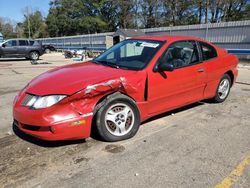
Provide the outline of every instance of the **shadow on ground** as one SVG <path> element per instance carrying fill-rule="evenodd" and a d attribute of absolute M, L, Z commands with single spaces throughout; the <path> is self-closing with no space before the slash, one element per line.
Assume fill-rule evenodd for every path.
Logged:
<path fill-rule="evenodd" d="M 36 61 L 27 59 L 25 58 L 12 58 L 6 59 L 8 58 L 4 59 L 0 59 L 0 63 L 3 62 L 7 62 L 16 61 L 14 62 L 19 61 L 31 61 L 29 62 L 33 65 L 38 65 L 45 64 L 48 65 L 46 64 L 51 64 L 53 63 L 45 62 L 40 62 L 44 60 L 42 59 L 40 59 Z M 8 64 L 11 65 L 13 64 Z"/>
<path fill-rule="evenodd" d="M 20 131 L 18 127 L 13 123 L 12 125 L 13 131 L 16 135 L 17 136 L 22 139 L 33 144 L 43 147 L 57 147 L 69 145 L 85 143 L 86 142 L 85 139 L 79 140 L 74 140 L 56 141 L 46 141 L 36 138 L 24 133 L 25 132 Z"/>
<path fill-rule="evenodd" d="M 20 138 L 24 140 L 42 147 L 56 147 L 74 144 L 79 144 L 87 142 L 85 140 L 85 139 L 80 140 L 76 140 L 56 141 L 44 141 L 26 134 L 18 129 L 18 128 L 13 122 L 13 130 L 16 135 Z M 204 102 L 199 102 L 183 107 L 167 112 L 155 116 L 143 122 L 142 125 L 158 119 L 163 118 L 169 116 L 173 114 L 177 114 L 181 112 L 195 108 L 210 102 L 208 101 L 202 101 Z M 99 141 L 103 141 L 97 132 L 96 126 L 93 126 L 92 127 L 91 134 L 91 138 L 92 138 Z M 95 124 L 95 121 L 93 121 L 93 125 Z"/>
<path fill-rule="evenodd" d="M 177 109 L 166 112 L 152 117 L 142 123 L 142 125 L 158 119 L 163 118 L 169 116 L 173 114 L 177 114 L 184 111 L 194 108 L 198 107 L 199 106 L 203 105 L 207 103 L 209 103 L 209 101 L 202 101 L 204 102 L 199 102 L 195 103 L 179 108 L 177 108 Z"/>
<path fill-rule="evenodd" d="M 4 59 L 6 58 L 2 59 L 1 57 L 0 62 L 5 62 L 18 61 L 27 61 L 27 59 L 23 58 L 12 58 L 6 59 L 8 58 Z"/>
<path fill-rule="evenodd" d="M 204 100 L 206 101 L 197 102 L 180 108 L 170 111 L 154 116 L 145 121 L 140 124 L 143 125 L 152 121 L 169 116 L 173 114 L 177 114 L 184 111 L 203 105 L 207 103 L 211 103 L 211 104 L 213 103 L 209 100 Z M 92 138 L 99 141 L 103 141 L 101 137 L 98 135 L 96 127 L 97 126 L 93 126 L 94 125 L 95 125 L 95 123 L 94 121 L 92 125 L 91 134 L 91 138 Z M 95 118 L 94 119 L 95 121 Z"/>

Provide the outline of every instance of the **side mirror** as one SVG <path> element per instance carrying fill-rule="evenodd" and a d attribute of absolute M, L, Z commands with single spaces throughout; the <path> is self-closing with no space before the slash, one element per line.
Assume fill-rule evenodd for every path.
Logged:
<path fill-rule="evenodd" d="M 6 44 L 2 44 L 2 47 L 5 48 L 6 46 Z"/>
<path fill-rule="evenodd" d="M 157 68 L 158 72 L 162 72 L 166 71 L 171 72 L 175 69 L 174 68 L 172 64 L 164 63 L 160 63 L 158 66 L 158 70 Z"/>

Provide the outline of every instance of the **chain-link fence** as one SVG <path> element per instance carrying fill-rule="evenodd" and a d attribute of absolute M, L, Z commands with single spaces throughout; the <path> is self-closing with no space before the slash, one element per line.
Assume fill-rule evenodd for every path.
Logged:
<path fill-rule="evenodd" d="M 201 38 L 211 42 L 223 48 L 228 49 L 235 53 L 240 54 L 244 54 L 245 57 L 250 55 L 250 19 L 245 21 L 229 22 L 208 24 L 192 25 L 183 26 L 165 27 L 156 28 L 142 29 L 143 33 L 144 31 L 146 35 L 178 35 L 193 36 Z M 49 38 L 45 38 L 39 39 L 45 44 L 50 44 L 54 46 L 59 49 L 87 49 L 101 51 L 105 50 L 112 39 L 113 31 L 108 33 L 103 33 L 83 35 L 62 37 Z"/>

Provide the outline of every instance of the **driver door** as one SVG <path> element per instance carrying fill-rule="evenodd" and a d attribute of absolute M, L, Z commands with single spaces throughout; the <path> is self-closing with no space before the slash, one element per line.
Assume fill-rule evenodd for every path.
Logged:
<path fill-rule="evenodd" d="M 17 41 L 15 40 L 10 40 L 2 44 L 5 46 L 2 46 L 2 49 L 4 56 L 11 56 L 17 54 Z"/>
<path fill-rule="evenodd" d="M 173 109 L 202 99 L 205 86 L 205 82 L 206 74 L 204 66 L 201 62 L 197 46 L 195 41 L 179 41 L 170 45 L 159 60 L 161 64 L 162 63 L 168 63 L 174 65 L 174 70 L 171 72 L 166 71 L 162 72 L 151 72 L 148 76 L 148 101 L 150 105 L 149 110 L 149 114 L 153 115 Z"/>

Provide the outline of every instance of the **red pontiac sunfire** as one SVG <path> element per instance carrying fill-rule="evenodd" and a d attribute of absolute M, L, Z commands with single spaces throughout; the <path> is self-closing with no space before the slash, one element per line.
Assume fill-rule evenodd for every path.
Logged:
<path fill-rule="evenodd" d="M 161 113 L 205 99 L 213 98 L 215 102 L 223 102 L 227 97 L 238 73 L 237 68 L 238 60 L 236 56 L 229 54 L 224 50 L 200 39 L 181 36 L 144 36 L 130 39 L 120 42 L 93 60 L 88 62 L 58 67 L 42 74 L 34 79 L 15 97 L 13 110 L 14 124 L 22 131 L 30 135 L 46 140 L 80 139 L 89 137 L 91 132 L 91 126 L 94 126 L 104 141 L 117 141 L 133 137 L 137 132 L 141 122 L 151 117 Z"/>

